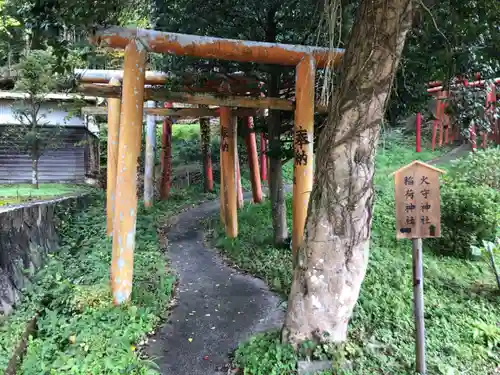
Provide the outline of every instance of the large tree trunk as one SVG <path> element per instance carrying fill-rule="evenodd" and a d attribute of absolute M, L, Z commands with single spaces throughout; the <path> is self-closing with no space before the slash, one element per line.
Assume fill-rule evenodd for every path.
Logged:
<path fill-rule="evenodd" d="M 282 170 L 281 158 L 279 157 L 279 151 L 275 151 L 281 146 L 279 136 L 281 125 L 278 111 L 270 111 L 275 113 L 269 115 L 270 126 L 269 127 L 270 132 L 269 148 L 270 146 L 269 171 L 269 187 L 272 210 L 273 238 L 273 243 L 277 246 L 283 246 L 286 242 L 288 238 L 288 232 L 286 212 L 285 194 L 284 189 Z M 274 155 L 274 151 L 278 153 L 278 155 Z"/>
<path fill-rule="evenodd" d="M 273 240 L 275 246 L 283 246 L 287 241 L 288 237 L 288 233 L 285 196 L 282 171 L 281 154 L 281 123 L 280 112 L 271 110 L 268 117 L 269 143 L 269 163 L 270 167 L 269 174 L 269 189 L 272 208 Z M 271 74 L 270 91 L 270 95 L 277 98 L 279 89 L 279 73 L 275 71 Z"/>
<path fill-rule="evenodd" d="M 348 323 L 357 300 L 367 267 L 372 218 L 374 159 L 380 126 L 411 19 L 411 0 L 363 0 L 358 11 L 357 23 L 353 27 L 341 68 L 341 83 L 334 93 L 329 118 L 319 141 L 316 155 L 315 182 L 310 199 L 304 244 L 299 250 L 282 338 L 295 346 L 306 340 L 341 343 L 346 340 Z"/>
<path fill-rule="evenodd" d="M 38 157 L 34 157 L 32 160 L 32 187 L 36 189 L 40 188 L 39 187 L 39 180 L 38 161 L 39 161 Z"/>
<path fill-rule="evenodd" d="M 200 127 L 201 145 L 202 161 L 203 165 L 204 187 L 204 192 L 213 192 L 213 174 L 212 169 L 211 150 L 211 146 L 210 123 L 209 118 L 200 118 Z"/>
<path fill-rule="evenodd" d="M 268 143 L 269 153 L 268 182 L 270 199 L 272 208 L 273 242 L 275 245 L 281 247 L 287 242 L 288 237 L 288 233 L 285 198 L 283 180 L 281 158 L 281 121 L 280 112 L 275 110 L 270 110 L 268 118 Z M 272 43 L 276 42 L 277 30 L 276 14 L 279 7 L 273 6 L 268 10 L 266 20 L 266 32 L 265 41 Z M 273 97 L 279 97 L 280 79 L 281 76 L 279 67 L 273 66 L 270 67 L 268 96 Z"/>

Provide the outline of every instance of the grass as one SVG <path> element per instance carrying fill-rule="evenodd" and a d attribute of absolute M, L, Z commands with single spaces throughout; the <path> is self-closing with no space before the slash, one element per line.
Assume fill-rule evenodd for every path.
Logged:
<path fill-rule="evenodd" d="M 350 326 L 348 342 L 345 349 L 348 357 L 354 361 L 354 371 L 345 373 L 360 375 L 383 374 L 400 375 L 413 373 L 415 356 L 413 334 L 411 264 L 411 242 L 395 240 L 394 200 L 392 179 L 388 175 L 394 170 L 415 159 L 427 160 L 436 156 L 426 152 L 416 154 L 398 138 L 391 138 L 379 149 L 376 161 L 376 196 L 369 267 Z M 496 292 L 492 273 L 485 263 L 442 257 L 430 251 L 424 251 L 424 259 L 427 347 L 429 374 L 449 375 L 453 374 L 482 375 L 492 374 L 500 362 L 500 332 L 498 310 L 500 295 Z M 227 240 L 219 228 L 217 243 L 224 253 L 239 267 L 262 278 L 276 291 L 286 296 L 289 292 L 292 278 L 291 269 L 291 255 L 289 249 L 276 249 L 271 244 L 272 227 L 269 202 L 262 205 L 246 206 L 239 215 L 240 234 L 237 240 Z M 236 354 L 236 365 L 246 368 L 247 374 L 290 374 L 287 368 L 294 368 L 297 357 L 290 348 L 279 343 L 278 333 L 267 333 L 241 345 Z M 289 220 L 291 215 L 291 199 L 287 198 Z"/>
<path fill-rule="evenodd" d="M 57 374 L 85 375 L 92 374 L 106 375 L 131 374 L 142 375 L 157 374 L 151 362 L 141 359 L 135 346 L 148 332 L 152 331 L 162 317 L 169 302 L 175 278 L 170 272 L 159 242 L 157 231 L 167 217 L 178 212 L 186 205 L 196 203 L 211 196 L 203 194 L 200 189 L 193 187 L 189 190 L 173 192 L 169 201 L 159 203 L 149 210 L 140 209 L 137 222 L 136 248 L 134 256 L 134 285 L 131 302 L 120 307 L 112 307 L 109 286 L 109 273 L 111 242 L 105 232 L 104 200 L 100 196 L 92 206 L 78 215 L 63 217 L 59 232 L 61 236 L 61 248 L 56 252 L 49 254 L 45 266 L 39 271 L 33 283 L 16 309 L 0 326 L 0 370 L 4 370 L 27 322 L 35 312 L 39 312 L 38 332 L 30 341 L 25 358 L 18 373 L 26 375 Z"/>
<path fill-rule="evenodd" d="M 190 124 L 174 124 L 172 128 L 172 137 L 175 139 L 192 140 L 192 139 L 200 136 L 200 124 L 198 123 L 194 123 Z"/>
<path fill-rule="evenodd" d="M 91 187 L 86 185 L 66 184 L 47 183 L 45 184 L 40 184 L 38 189 L 34 188 L 31 184 L 0 184 L 0 206 L 11 204 L 16 204 L 32 200 L 46 199 L 78 193 L 86 191 L 92 191 Z"/>

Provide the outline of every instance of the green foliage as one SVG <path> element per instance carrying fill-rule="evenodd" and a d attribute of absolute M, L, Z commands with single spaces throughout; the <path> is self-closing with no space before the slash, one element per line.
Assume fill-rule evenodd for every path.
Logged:
<path fill-rule="evenodd" d="M 348 341 L 344 348 L 344 353 L 353 366 L 353 370 L 344 373 L 351 375 L 381 374 L 406 375 L 414 372 L 414 327 L 412 311 L 411 245 L 409 241 L 396 241 L 395 236 L 394 189 L 389 173 L 417 158 L 424 160 L 430 159 L 432 154 L 425 152 L 420 155 L 411 150 L 399 136 L 385 136 L 377 154 L 375 180 L 376 192 L 369 266 L 350 325 Z M 496 292 L 493 275 L 490 269 L 466 260 L 440 256 L 426 251 L 424 259 L 427 343 L 429 373 L 438 375 L 463 374 L 485 375 L 492 371 L 500 360 L 495 327 L 498 321 L 497 307 L 500 302 L 500 295 Z M 255 205 L 245 209 L 239 219 L 241 232 L 237 240 L 228 241 L 219 231 L 218 244 L 226 255 L 241 268 L 265 279 L 272 288 L 284 294 L 289 293 L 292 276 L 290 251 L 280 250 L 268 245 L 272 230 L 269 206 Z M 265 370 L 259 367 L 260 354 L 245 363 L 246 358 L 252 356 L 251 349 L 241 352 L 238 364 L 244 364 L 248 374 L 265 373 L 260 371 L 270 371 L 267 363 Z M 278 335 L 272 336 L 260 336 L 261 347 L 278 346 Z M 276 366 L 289 366 L 281 360 Z M 289 358 L 289 362 L 295 363 L 295 359 Z"/>
<path fill-rule="evenodd" d="M 468 136 L 470 132 L 469 128 L 471 124 L 475 125 L 477 135 L 480 132 L 492 133 L 492 124 L 494 124 L 496 119 L 500 118 L 500 109 L 497 103 L 500 103 L 498 99 L 495 103 L 489 103 L 487 108 L 485 108 L 487 93 L 491 90 L 491 86 L 494 85 L 493 80 L 487 79 L 485 83 L 484 87 L 477 86 L 471 87 L 460 84 L 454 87 L 451 87 L 448 101 L 447 112 L 451 117 L 452 122 Z"/>
<path fill-rule="evenodd" d="M 483 240 L 494 240 L 500 220 L 500 171 L 499 167 L 500 159 L 500 149 L 496 148 L 485 149 L 470 154 L 466 157 L 453 162 L 449 170 L 449 174 L 444 176 L 441 191 L 441 208 L 442 237 L 428 241 L 431 248 L 442 254 L 469 258 L 471 246 L 481 244 Z"/>
<path fill-rule="evenodd" d="M 169 301 L 175 278 L 170 273 L 158 241 L 157 230 L 163 223 L 163 218 L 180 210 L 188 203 L 196 202 L 206 197 L 198 188 L 187 191 L 173 192 L 171 201 L 159 203 L 149 210 L 140 209 L 137 222 L 136 247 L 134 255 L 134 285 L 131 302 L 119 307 L 113 307 L 109 285 L 109 267 L 111 259 L 111 241 L 106 235 L 105 217 L 102 198 L 97 199 L 92 206 L 79 214 L 73 215 L 69 211 L 59 212 L 59 232 L 61 236 L 61 247 L 57 252 L 49 254 L 45 265 L 37 275 L 32 287 L 26 292 L 21 304 L 0 326 L 0 369 L 4 369 L 21 334 L 25 323 L 37 310 L 40 314 L 37 334 L 30 339 L 28 349 L 20 371 L 26 375 L 53 374 L 93 374 L 112 375 L 127 374 L 144 375 L 157 374 L 151 362 L 141 359 L 135 346 L 145 335 L 153 330 L 163 315 Z"/>
<path fill-rule="evenodd" d="M 471 249 L 472 255 L 476 257 L 482 257 L 486 263 L 488 263 L 495 277 L 499 291 L 500 289 L 500 274 L 496 264 L 496 258 L 500 258 L 500 239 L 497 235 L 496 242 L 486 241 L 482 241 L 482 247 L 472 246 Z"/>
<path fill-rule="evenodd" d="M 247 271 L 264 279 L 273 289 L 287 295 L 289 292 L 292 279 L 291 270 L 292 266 L 291 255 L 291 250 L 284 248 L 275 248 L 272 244 L 272 226 L 270 214 L 271 206 L 269 200 L 262 204 L 256 205 L 247 205 L 239 211 L 238 216 L 239 222 L 244 224 L 239 226 L 239 235 L 238 239 L 234 240 L 227 238 L 223 235 L 223 226 L 217 227 L 218 233 L 217 246 L 222 248 L 225 254 L 236 264 Z M 287 198 L 287 212 L 291 212 L 291 200 Z M 291 227 L 291 219 L 289 216 L 288 221 L 288 226 Z"/>
<path fill-rule="evenodd" d="M 59 127 L 47 127 L 44 118 L 48 115 L 40 111 L 41 104 L 44 100 L 45 96 L 56 86 L 57 76 L 54 77 L 55 58 L 50 51 L 33 51 L 24 58 L 18 67 L 18 77 L 15 88 L 20 91 L 26 93 L 26 98 L 18 100 L 14 105 L 14 112 L 16 118 L 21 124 L 6 127 L 2 133 L 1 141 L 11 147 L 13 147 L 29 154 L 33 160 L 38 160 L 45 149 L 56 145 L 58 136 L 60 132 Z"/>
<path fill-rule="evenodd" d="M 40 197 L 51 197 L 85 192 L 94 190 L 93 188 L 87 185 L 62 184 L 50 183 L 45 184 L 41 184 L 39 189 L 33 189 L 32 185 L 24 184 L 0 184 L 0 197 L 29 197 L 33 198 Z"/>
<path fill-rule="evenodd" d="M 11 204 L 17 204 L 28 201 L 42 199 L 46 199 L 61 196 L 86 192 L 90 192 L 94 190 L 92 187 L 85 185 L 57 184 L 41 184 L 37 190 L 30 185 L 24 184 L 7 184 L 9 185 L 0 184 L 0 206 Z"/>
<path fill-rule="evenodd" d="M 449 172 L 450 179 L 472 186 L 486 186 L 500 191 L 500 147 L 489 147 L 489 148 L 471 153 L 466 157 L 453 162 Z"/>
<path fill-rule="evenodd" d="M 484 79 L 498 77 L 500 73 L 500 63 L 498 59 L 498 50 L 500 46 L 500 30 L 494 26 L 500 15 L 500 3 L 495 0 L 464 1 L 458 0 L 451 0 L 444 2 L 427 3 L 418 9 L 413 19 L 413 27 L 407 38 L 402 60 L 397 75 L 393 95 L 390 105 L 391 117 L 404 116 L 421 111 L 428 99 L 425 85 L 430 81 L 439 80 L 446 82 L 458 75 L 465 76 L 471 79 L 478 71 Z"/>
<path fill-rule="evenodd" d="M 31 157 L 33 169 L 33 183 L 38 185 L 38 161 L 45 150 L 59 147 L 61 141 L 60 136 L 62 131 L 61 124 L 50 124 L 47 120 L 48 111 L 42 108 L 47 95 L 54 90 L 65 80 L 65 76 L 56 72 L 57 60 L 50 49 L 48 50 L 34 50 L 27 54 L 17 66 L 17 79 L 15 85 L 15 89 L 25 94 L 25 97 L 16 101 L 13 106 L 14 115 L 18 123 L 3 127 L 0 141 L 10 148 L 26 153 Z"/>
<path fill-rule="evenodd" d="M 238 347 L 235 353 L 234 363 L 238 367 L 243 368 L 243 375 L 278 375 L 294 373 L 297 356 L 292 347 L 288 345 L 284 345 L 280 343 L 280 337 L 279 332 L 269 332 L 256 335 L 246 342 Z"/>
<path fill-rule="evenodd" d="M 444 255 L 451 255 L 461 257 L 466 257 L 470 256 L 470 247 L 479 243 L 483 240 L 490 240 L 494 238 L 499 222 L 500 215 L 498 208 L 500 204 L 500 193 L 488 187 L 477 187 L 452 181 L 446 181 L 441 188 L 441 204 L 442 208 L 441 217 L 441 237 L 437 239 L 433 239 L 429 241 L 429 246 L 436 251 Z"/>
<path fill-rule="evenodd" d="M 58 81 L 58 76 L 55 72 L 55 68 L 57 61 L 51 50 L 33 50 L 18 64 L 17 69 L 18 76 L 15 85 L 15 89 L 21 92 L 25 92 L 36 99 L 50 92 L 57 87 Z"/>

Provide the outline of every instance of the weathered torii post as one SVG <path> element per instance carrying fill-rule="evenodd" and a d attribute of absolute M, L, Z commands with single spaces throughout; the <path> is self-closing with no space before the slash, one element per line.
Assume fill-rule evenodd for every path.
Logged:
<path fill-rule="evenodd" d="M 307 214 L 308 204 L 313 183 L 313 142 L 314 120 L 314 108 L 310 103 L 314 103 L 315 95 L 315 63 L 312 57 L 309 55 L 303 58 L 301 62 L 297 65 L 296 74 L 296 106 L 294 124 L 294 174 L 292 215 L 293 219 L 292 226 L 292 249 L 295 263 L 295 256 L 302 242 Z"/>
<path fill-rule="evenodd" d="M 143 113 L 145 68 L 147 52 L 141 41 L 133 39 L 125 46 L 123 89 L 120 124 L 115 203 L 114 211 L 111 280 L 113 299 L 114 304 L 120 304 L 130 299 L 132 286 L 137 207 L 137 166 L 140 153 Z"/>
<path fill-rule="evenodd" d="M 259 165 L 256 142 L 256 138 L 254 130 L 253 117 L 247 116 L 243 118 L 244 124 L 246 128 L 247 133 L 245 137 L 250 173 L 250 178 L 252 186 L 253 202 L 258 203 L 262 201 L 262 192 L 259 169 Z"/>
<path fill-rule="evenodd" d="M 148 114 L 146 118 L 146 139 L 145 162 L 144 185 L 144 207 L 150 207 L 153 205 L 154 195 L 154 179 L 155 159 L 156 137 L 156 115 Z M 148 101 L 147 104 L 148 108 L 155 108 L 155 101 Z"/>
<path fill-rule="evenodd" d="M 312 133 L 310 129 L 313 123 L 314 107 L 314 97 L 308 94 L 314 85 L 314 67 L 323 68 L 329 63 L 339 64 L 344 50 L 273 43 L 268 43 L 195 36 L 141 29 L 127 29 L 114 27 L 96 32 L 92 39 L 94 44 L 118 48 L 126 48 L 126 57 L 132 46 L 143 45 L 151 52 L 246 62 L 297 66 L 300 62 L 296 90 L 305 92 L 297 105 L 294 132 L 294 141 L 304 128 L 307 133 L 307 147 L 299 149 L 302 168 L 294 168 L 294 182 L 299 185 L 294 191 L 294 207 L 293 226 L 294 250 L 298 247 L 302 241 L 307 210 L 309 193 L 312 188 L 312 169 L 309 165 L 313 159 Z M 229 138 L 227 156 L 223 154 L 222 163 L 224 190 L 225 222 L 227 235 L 234 238 L 237 234 L 235 167 L 235 147 L 233 127 L 230 110 L 221 108 L 221 130 L 227 129 Z M 142 76 L 138 79 L 142 84 L 134 87 L 131 83 L 125 84 L 127 74 L 140 73 L 126 62 L 123 95 L 123 105 L 126 109 L 133 97 L 129 93 L 131 88 L 138 88 L 142 100 L 144 95 L 144 71 L 140 72 Z M 122 133 L 134 132 L 128 129 L 140 108 L 142 117 L 142 101 L 141 105 L 122 112 Z M 116 230 L 121 236 L 114 236 L 114 242 L 118 242 L 115 237 L 125 240 L 124 235 L 133 248 L 135 234 L 129 230 L 129 225 L 117 226 Z M 119 195 L 116 204 L 116 217 L 132 204 L 137 205 L 137 198 L 124 202 L 125 197 Z M 115 302 L 126 300 L 130 294 L 130 290 L 126 289 L 124 294 L 114 293 Z M 130 170 L 123 171 L 119 168 L 117 186 L 125 181 L 120 180 L 120 174 L 126 174 L 129 178 Z M 138 58 L 137 67 L 144 69 L 144 62 Z M 122 148 L 122 134 L 120 134 L 120 151 Z M 131 198 L 129 192 L 125 198 Z M 113 249 L 119 245 L 114 243 Z M 297 166 L 297 153 L 295 158 Z"/>
<path fill-rule="evenodd" d="M 118 152 L 119 142 L 120 122 L 121 100 L 118 98 L 108 98 L 108 127 L 107 160 L 107 180 L 106 191 L 107 195 L 106 204 L 107 226 L 107 234 L 112 236 L 113 230 L 114 207 L 116 194 L 116 178 L 117 174 Z M 120 86 L 121 82 L 115 78 L 113 78 L 109 81 L 109 85 Z"/>

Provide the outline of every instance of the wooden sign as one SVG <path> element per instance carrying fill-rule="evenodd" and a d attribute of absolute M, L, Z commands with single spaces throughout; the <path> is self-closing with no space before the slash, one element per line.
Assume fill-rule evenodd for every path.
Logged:
<path fill-rule="evenodd" d="M 397 233 L 397 239 L 402 239 L 429 238 L 440 237 L 440 186 L 439 175 L 444 171 L 417 160 L 401 168 L 393 173 L 395 180 L 396 227 Z"/>

